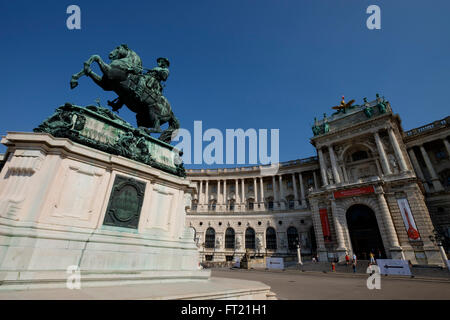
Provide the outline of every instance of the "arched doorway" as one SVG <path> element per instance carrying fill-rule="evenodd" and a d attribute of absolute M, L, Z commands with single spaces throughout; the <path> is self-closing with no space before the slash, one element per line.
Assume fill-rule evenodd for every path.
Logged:
<path fill-rule="evenodd" d="M 359 259 L 368 260 L 370 252 L 374 253 L 377 258 L 380 254 L 384 259 L 385 255 L 384 248 L 375 213 L 366 205 L 357 204 L 350 207 L 347 211 L 346 215 L 349 232 L 353 249 L 353 252 Z"/>

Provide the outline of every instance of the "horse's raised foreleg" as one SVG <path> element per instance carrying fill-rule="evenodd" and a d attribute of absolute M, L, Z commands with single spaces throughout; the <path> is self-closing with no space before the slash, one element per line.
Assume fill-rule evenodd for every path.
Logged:
<path fill-rule="evenodd" d="M 90 68 L 91 65 L 93 61 L 95 61 L 98 59 L 102 60 L 101 59 L 98 55 L 92 55 L 85 63 L 84 61 L 84 65 L 83 70 L 75 74 L 73 74 L 71 79 L 70 84 L 71 89 L 74 89 L 78 84 L 78 79 L 84 75 L 89 75 L 92 71 Z"/>
<path fill-rule="evenodd" d="M 84 69 L 79 72 L 75 74 L 73 74 L 71 78 L 70 85 L 71 89 L 74 89 L 78 84 L 78 80 L 81 76 L 85 75 Z"/>

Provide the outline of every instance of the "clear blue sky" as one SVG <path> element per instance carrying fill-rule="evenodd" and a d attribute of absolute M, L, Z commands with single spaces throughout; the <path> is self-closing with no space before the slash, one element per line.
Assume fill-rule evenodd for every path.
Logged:
<path fill-rule="evenodd" d="M 422 125 L 449 115 L 448 96 L 450 85 L 450 0 L 420 1 L 313 0 L 277 1 L 272 0 L 138 1 L 0 1 L 1 72 L 0 81 L 1 102 L 0 135 L 10 131 L 30 131 L 66 101 L 81 105 L 93 104 L 98 96 L 104 105 L 115 93 L 104 92 L 89 79 L 83 78 L 75 91 L 69 88 L 70 75 L 81 70 L 82 64 L 91 54 L 97 53 L 107 60 L 107 55 L 117 44 L 126 43 L 141 56 L 145 67 L 154 67 L 156 57 L 165 56 L 171 60 L 171 72 L 165 92 L 183 128 L 192 129 L 194 120 L 202 120 L 204 129 L 249 128 L 280 128 L 280 160 L 284 161 L 316 155 L 309 141 L 313 119 L 331 111 L 330 107 L 338 103 L 342 94 L 361 103 L 363 97 L 373 98 L 377 92 L 385 96 L 402 119 L 404 130 Z M 71 31 L 66 28 L 66 7 L 71 4 L 80 5 L 82 30 Z M 381 7 L 381 30 L 367 30 L 366 25 L 366 7 L 374 3 Z M 134 115 L 124 109 L 119 114 L 135 125 Z M 0 153 L 6 150 L 1 145 Z"/>

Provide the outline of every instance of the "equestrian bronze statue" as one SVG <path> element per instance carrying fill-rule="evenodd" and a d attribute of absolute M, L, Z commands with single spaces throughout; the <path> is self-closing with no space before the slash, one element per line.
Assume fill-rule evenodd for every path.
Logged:
<path fill-rule="evenodd" d="M 118 111 L 124 104 L 136 115 L 137 123 L 138 127 L 148 133 L 161 133 L 159 139 L 170 144 L 174 132 L 180 127 L 178 119 L 173 114 L 169 101 L 164 97 L 162 82 L 167 80 L 169 73 L 169 60 L 165 58 L 157 58 L 158 66 L 144 73 L 144 69 L 140 57 L 126 45 L 122 44 L 116 48 L 109 54 L 110 64 L 105 63 L 99 55 L 92 55 L 84 64 L 84 68 L 78 73 L 73 75 L 69 85 L 74 89 L 78 84 L 78 79 L 83 75 L 88 76 L 105 91 L 113 91 L 119 96 L 114 101 L 108 101 L 108 105 L 111 106 L 113 111 Z M 95 60 L 98 64 L 104 76 L 98 75 L 91 70 L 91 65 Z M 163 131 L 160 126 L 168 122 L 168 128 Z"/>

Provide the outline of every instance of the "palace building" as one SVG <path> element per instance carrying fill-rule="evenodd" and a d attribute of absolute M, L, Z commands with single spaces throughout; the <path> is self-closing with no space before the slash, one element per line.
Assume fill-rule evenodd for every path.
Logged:
<path fill-rule="evenodd" d="M 197 185 L 197 190 L 187 214 L 187 225 L 195 229 L 195 238 L 204 261 L 217 262 L 230 261 L 245 254 L 256 257 L 272 256 L 285 257 L 296 257 L 298 244 L 304 256 L 317 255 L 322 262 L 336 259 L 343 260 L 346 253 L 355 254 L 361 259 L 368 259 L 369 253 L 388 258 L 410 260 L 412 264 L 443 265 L 444 253 L 439 244 L 449 251 L 450 223 L 450 117 L 404 132 L 399 115 L 393 113 L 390 103 L 377 95 L 377 99 L 359 106 L 341 105 L 331 117 L 315 121 L 311 142 L 317 151 L 317 156 L 279 163 L 276 167 L 258 166 L 234 168 L 204 169 L 187 169 L 188 178 Z"/>

